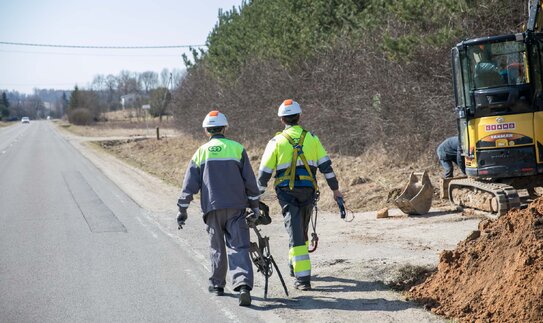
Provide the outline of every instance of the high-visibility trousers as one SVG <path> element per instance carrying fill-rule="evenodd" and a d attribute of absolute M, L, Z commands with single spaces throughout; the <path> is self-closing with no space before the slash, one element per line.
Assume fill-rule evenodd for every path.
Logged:
<path fill-rule="evenodd" d="M 278 187 L 276 190 L 278 199 L 282 209 L 285 227 L 289 236 L 289 264 L 292 268 L 297 281 L 302 282 L 310 282 L 311 276 L 311 264 L 308 249 L 308 228 L 313 208 L 313 203 L 315 192 L 313 188 L 307 187 L 294 187 L 293 191 L 287 187 Z"/>

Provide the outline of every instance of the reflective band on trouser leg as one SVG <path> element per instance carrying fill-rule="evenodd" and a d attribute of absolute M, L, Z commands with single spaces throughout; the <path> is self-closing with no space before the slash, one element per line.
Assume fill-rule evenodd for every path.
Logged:
<path fill-rule="evenodd" d="M 309 281 L 311 273 L 311 265 L 307 246 L 305 244 L 301 246 L 297 246 L 290 248 L 289 254 L 289 258 L 293 267 L 295 277 L 300 281 Z"/>
<path fill-rule="evenodd" d="M 288 263 L 291 268 L 293 266 L 293 262 L 294 254 L 295 247 L 289 249 Z M 306 248 L 310 247 L 309 246 L 309 241 L 306 241 L 305 244 Z"/>

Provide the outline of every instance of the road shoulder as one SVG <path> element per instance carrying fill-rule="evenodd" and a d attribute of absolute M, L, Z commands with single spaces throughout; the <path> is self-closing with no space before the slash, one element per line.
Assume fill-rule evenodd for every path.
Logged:
<path fill-rule="evenodd" d="M 319 212 L 318 229 L 320 241 L 318 250 L 311 255 L 313 266 L 313 291 L 303 293 L 293 289 L 287 268 L 288 240 L 280 216 L 274 215 L 272 224 L 261 229 L 264 234 L 270 236 L 272 252 L 287 282 L 291 297 L 286 299 L 276 275 L 270 278 L 269 300 L 265 301 L 261 298 L 263 291 L 263 280 L 260 274 L 255 273 L 255 308 L 265 320 L 275 321 L 280 318 L 286 320 L 321 322 L 336 321 L 416 321 L 427 322 L 442 321 L 438 317 L 404 300 L 402 295 L 392 291 L 382 283 L 401 267 L 407 265 L 437 265 L 439 251 L 446 249 L 451 249 L 477 227 L 478 218 L 464 218 L 457 214 L 434 210 L 425 217 L 405 217 L 396 210 L 391 210 L 391 217 L 387 219 L 376 219 L 375 212 L 357 213 L 353 222 L 347 223 L 341 220 L 338 214 Z M 116 158 L 91 144 L 84 138 L 59 130 L 64 137 L 90 161 L 132 198 L 139 205 L 148 211 L 149 218 L 207 269 L 207 239 L 198 206 L 192 202 L 187 227 L 178 232 L 175 227 L 176 201 L 180 189 L 167 184 L 153 176 Z"/>

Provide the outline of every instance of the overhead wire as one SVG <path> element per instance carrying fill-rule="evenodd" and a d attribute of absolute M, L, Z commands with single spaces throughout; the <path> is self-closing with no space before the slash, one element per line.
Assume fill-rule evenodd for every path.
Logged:
<path fill-rule="evenodd" d="M 4 50 L 0 49 L 0 53 L 15 53 L 24 54 L 45 55 L 49 55 L 72 56 L 84 56 L 107 57 L 177 57 L 181 55 L 176 54 L 104 54 L 78 53 L 54 52 L 27 51 L 11 50 Z"/>
<path fill-rule="evenodd" d="M 126 46 L 89 45 L 77 45 L 55 44 L 33 43 L 0 41 L 0 45 L 6 45 L 26 47 L 56 48 L 73 49 L 87 49 L 110 50 L 136 50 L 153 49 L 151 50 L 190 48 L 207 47 L 207 45 L 196 44 L 178 45 L 148 45 Z M 99 53 L 85 53 L 47 52 L 10 50 L 0 49 L 0 53 L 11 53 L 53 55 L 78 56 L 116 57 L 179 57 L 179 55 L 155 54 L 121 54 Z M 8 84 L 0 83 L 0 87 L 17 86 L 39 86 L 36 84 Z M 61 86 L 74 84 L 73 83 L 50 83 L 45 86 Z M 172 81 L 172 77 L 170 74 L 169 86 L 171 86 Z M 40 86 L 44 86 L 45 84 L 40 84 Z"/>
<path fill-rule="evenodd" d="M 206 45 L 155 45 L 133 46 L 115 46 L 93 45 L 76 45 L 54 44 L 26 43 L 18 42 L 10 42 L 0 41 L 0 44 L 8 45 L 21 46 L 40 47 L 63 48 L 73 48 L 96 49 L 156 49 L 181 48 L 202 47 L 206 47 Z"/>

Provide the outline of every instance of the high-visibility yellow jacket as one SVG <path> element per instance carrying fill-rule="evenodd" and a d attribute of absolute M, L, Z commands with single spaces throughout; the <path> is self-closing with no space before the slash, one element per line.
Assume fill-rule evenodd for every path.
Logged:
<path fill-rule="evenodd" d="M 295 143 L 299 142 L 303 129 L 300 125 L 288 127 L 282 132 L 278 134 L 268 142 L 260 164 L 258 178 L 258 184 L 261 194 L 265 189 L 275 169 L 276 187 L 288 187 L 290 180 L 284 178 L 285 173 L 291 165 L 294 152 L 294 148 L 287 138 L 282 134 L 283 132 L 293 139 Z M 305 136 L 302 147 L 303 152 L 313 176 L 316 181 L 316 170 L 319 169 L 326 179 L 329 186 L 332 190 L 338 189 L 338 182 L 331 165 L 332 163 L 320 141 L 317 136 L 308 132 Z M 307 179 L 308 173 L 301 159 L 299 157 L 296 163 L 296 173 L 294 187 L 313 187 L 312 181 Z"/>

